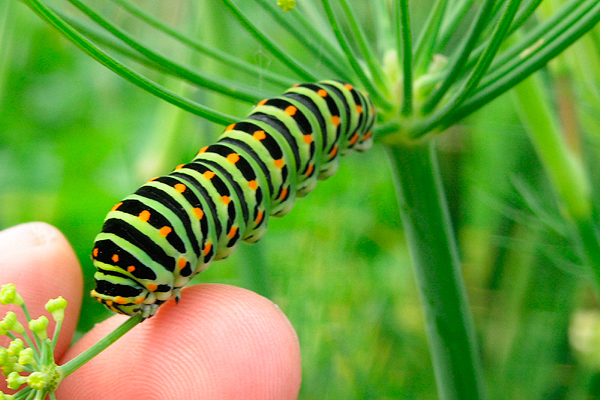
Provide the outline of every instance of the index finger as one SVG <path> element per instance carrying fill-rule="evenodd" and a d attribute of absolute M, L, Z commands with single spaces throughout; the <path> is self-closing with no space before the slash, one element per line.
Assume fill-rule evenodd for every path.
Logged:
<path fill-rule="evenodd" d="M 203 284 L 185 288 L 178 306 L 172 300 L 162 305 L 155 316 L 137 326 L 94 359 L 65 379 L 56 393 L 62 398 L 74 400 L 118 399 L 197 399 L 292 400 L 297 398 L 301 379 L 300 356 L 297 336 L 284 314 L 270 301 L 248 290 L 225 285 Z M 75 356 L 106 335 L 127 318 L 115 316 L 99 324 L 69 351 L 64 361 Z"/>

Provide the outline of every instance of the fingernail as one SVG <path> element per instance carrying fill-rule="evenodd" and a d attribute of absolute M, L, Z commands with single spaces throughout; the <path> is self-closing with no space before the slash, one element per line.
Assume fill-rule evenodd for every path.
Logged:
<path fill-rule="evenodd" d="M 0 232 L 0 252 L 7 253 L 35 247 L 42 246 L 56 239 L 60 235 L 58 230 L 51 225 L 41 222 L 31 222 L 12 227 Z"/>
<path fill-rule="evenodd" d="M 28 224 L 32 232 L 38 240 L 39 246 L 43 245 L 52 241 L 59 236 L 59 231 L 53 226 L 46 223 L 40 222 L 36 222 Z"/>

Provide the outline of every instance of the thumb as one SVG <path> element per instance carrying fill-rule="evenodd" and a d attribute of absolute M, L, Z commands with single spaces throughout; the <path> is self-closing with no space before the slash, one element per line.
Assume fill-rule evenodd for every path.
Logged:
<path fill-rule="evenodd" d="M 73 250 L 64 236 L 54 227 L 45 223 L 35 222 L 16 226 L 0 232 L 0 284 L 14 283 L 18 292 L 24 299 L 32 317 L 36 318 L 41 315 L 48 315 L 44 306 L 47 301 L 60 295 L 64 297 L 68 302 L 64 320 L 56 349 L 56 357 L 60 357 L 65 353 L 74 333 L 81 305 L 83 281 L 80 265 Z M 14 305 L 0 306 L 0 320 L 6 311 L 14 311 L 25 326 L 27 322 L 19 307 Z M 0 344 L 6 346 L 9 339 L 2 336 Z M 49 333 L 54 330 L 54 321 L 50 318 Z"/>
<path fill-rule="evenodd" d="M 136 327 L 90 362 L 65 379 L 57 391 L 58 398 L 77 400 L 112 399 L 199 399 L 292 400 L 297 398 L 301 379 L 300 357 L 297 336 L 284 314 L 270 301 L 250 291 L 226 285 L 202 284 L 184 289 L 178 306 L 171 300 L 163 305 L 155 316 Z M 98 325 L 78 342 L 67 354 L 63 362 L 72 358 L 106 335 L 127 318 L 115 316 Z"/>

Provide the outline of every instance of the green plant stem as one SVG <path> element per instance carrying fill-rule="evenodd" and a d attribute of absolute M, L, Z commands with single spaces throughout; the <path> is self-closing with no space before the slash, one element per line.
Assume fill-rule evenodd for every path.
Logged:
<path fill-rule="evenodd" d="M 398 133 L 402 126 L 403 125 L 401 121 L 397 119 L 394 119 L 387 122 L 375 125 L 373 132 L 377 142 L 383 138 L 394 133 Z"/>
<path fill-rule="evenodd" d="M 576 220 L 591 218 L 592 211 L 589 184 L 584 174 L 582 166 L 571 152 L 554 117 L 554 113 L 547 102 L 547 96 L 544 91 L 539 77 L 535 75 L 525 80 L 514 88 L 519 110 L 538 155 L 542 162 L 552 184 L 556 189 L 566 208 L 567 215 Z"/>
<path fill-rule="evenodd" d="M 398 38 L 401 44 L 403 64 L 403 74 L 404 78 L 403 85 L 403 96 L 402 115 L 410 115 L 413 111 L 413 75 L 412 70 L 413 66 L 412 47 L 412 36 L 410 22 L 410 17 L 408 1 L 406 0 L 396 0 L 397 15 L 396 18 L 400 26 L 398 28 L 401 33 L 401 38 Z"/>
<path fill-rule="evenodd" d="M 23 303 L 22 305 L 21 303 L 21 308 L 25 316 L 28 323 L 32 320 L 29 310 L 25 303 Z M 29 346 L 33 348 L 33 343 L 30 338 L 29 333 L 26 331 L 22 336 L 28 343 Z M 41 349 L 42 347 L 40 340 L 37 335 L 33 334 L 32 336 L 35 342 L 38 349 Z M 57 323 L 56 327 L 59 327 L 59 324 Z"/>
<path fill-rule="evenodd" d="M 109 334 L 82 353 L 73 359 L 62 365 L 57 367 L 60 372 L 63 379 L 79 368 L 90 360 L 108 347 L 125 334 L 141 322 L 143 321 L 141 313 L 137 315 L 129 318 L 122 324 Z"/>
<path fill-rule="evenodd" d="M 548 103 L 539 77 L 534 75 L 515 87 L 514 91 L 522 117 L 534 146 L 552 185 L 557 193 L 564 212 L 569 219 L 573 222 L 579 242 L 581 255 L 583 259 L 591 268 L 595 282 L 596 289 L 600 291 L 600 239 L 594 223 L 594 212 L 590 184 L 580 160 L 570 150 L 562 133 L 558 123 L 553 116 L 554 114 Z"/>
<path fill-rule="evenodd" d="M 486 398 L 478 346 L 460 268 L 460 261 L 442 185 L 433 142 L 412 144 L 397 143 L 391 147 L 391 154 L 397 175 L 397 186 L 402 222 L 410 251 L 425 317 L 431 355 L 435 372 L 439 398 L 445 400 L 482 400 Z"/>
<path fill-rule="evenodd" d="M 33 395 L 30 393 L 34 390 L 29 386 L 25 386 L 24 388 L 19 391 L 17 400 L 21 400 L 25 399 L 29 400 L 33 398 Z"/>
<path fill-rule="evenodd" d="M 52 350 L 54 350 L 58 341 L 59 334 L 62 328 L 62 326 L 63 320 L 57 320 L 56 323 L 52 339 L 51 343 L 52 345 Z"/>

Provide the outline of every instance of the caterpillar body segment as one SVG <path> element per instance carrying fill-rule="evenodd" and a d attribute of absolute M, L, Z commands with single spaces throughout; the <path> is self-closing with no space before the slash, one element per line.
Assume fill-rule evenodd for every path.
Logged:
<path fill-rule="evenodd" d="M 97 271 L 95 275 L 96 287 L 91 294 L 113 311 L 129 315 L 141 313 L 147 318 L 153 315 L 161 304 L 174 296 L 178 299 L 180 290 L 193 276 L 207 268 L 212 261 L 225 258 L 233 252 L 241 240 L 251 243 L 258 241 L 266 232 L 269 216 L 283 216 L 292 209 L 296 197 L 301 197 L 313 190 L 317 182 L 334 174 L 338 167 L 339 157 L 352 150 L 363 151 L 372 145 L 371 129 L 375 121 L 375 111 L 370 98 L 350 85 L 332 80 L 294 86 L 280 96 L 261 101 L 245 119 L 229 126 L 214 144 L 202 148 L 191 162 L 178 166 L 172 173 L 151 180 L 113 207 L 105 219 L 102 231 L 95 239 L 92 258 Z"/>

